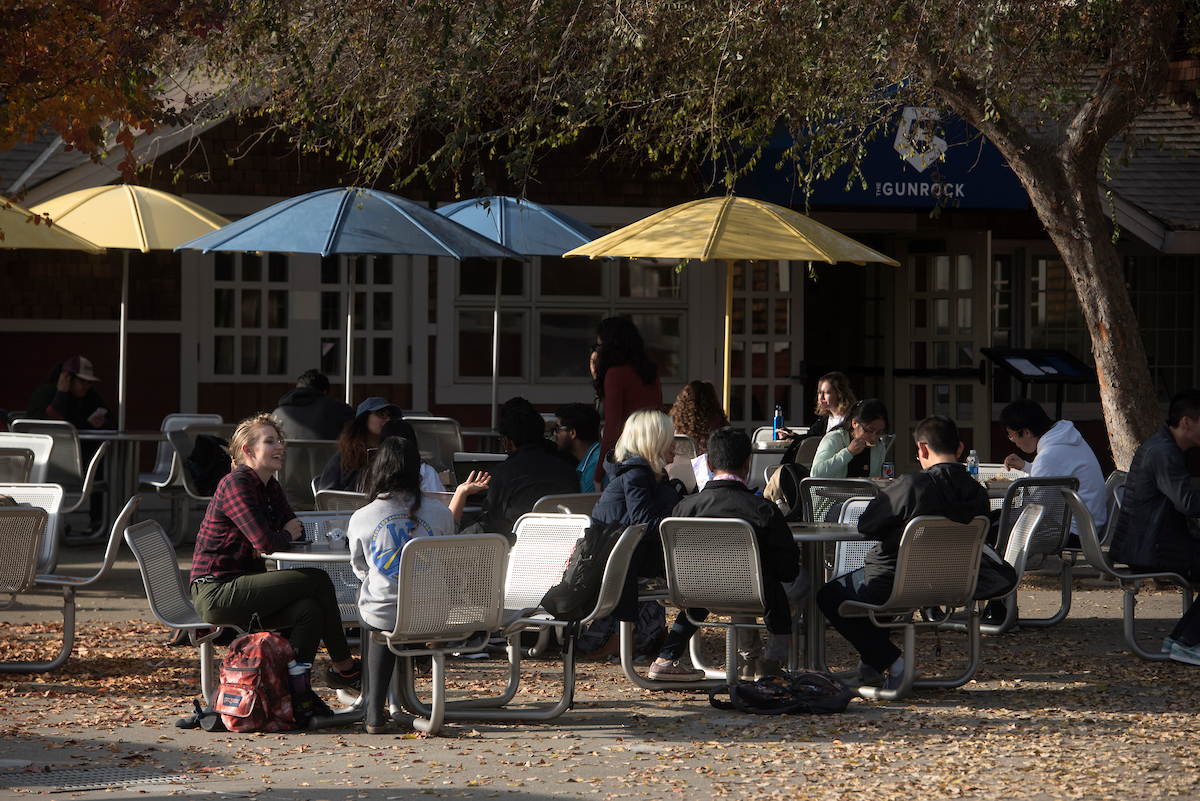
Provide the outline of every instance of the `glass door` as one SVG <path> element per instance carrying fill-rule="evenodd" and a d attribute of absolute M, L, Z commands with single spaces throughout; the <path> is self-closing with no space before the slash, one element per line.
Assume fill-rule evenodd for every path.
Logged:
<path fill-rule="evenodd" d="M 740 261 L 733 264 L 733 323 L 732 327 L 730 407 L 727 411 L 732 424 L 746 429 L 750 434 L 757 427 L 771 424 L 776 404 L 782 406 L 786 422 L 800 421 L 800 398 L 797 370 L 803 347 L 803 328 L 797 320 L 797 311 L 803 309 L 800 282 L 794 279 L 800 263 L 772 261 Z M 715 327 L 721 327 L 721 320 L 715 320 Z"/>

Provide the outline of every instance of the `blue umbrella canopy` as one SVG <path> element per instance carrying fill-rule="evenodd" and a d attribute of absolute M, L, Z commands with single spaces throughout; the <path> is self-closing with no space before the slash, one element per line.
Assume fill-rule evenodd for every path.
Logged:
<path fill-rule="evenodd" d="M 461 260 L 469 258 L 524 258 L 519 254 L 456 223 L 419 204 L 392 194 L 365 188 L 333 188 L 310 193 L 283 201 L 213 232 L 192 240 L 176 248 L 204 251 L 260 251 L 269 252 L 361 255 L 376 254 L 441 256 Z"/>
<path fill-rule="evenodd" d="M 458 202 L 438 209 L 438 213 L 505 247 L 527 256 L 557 256 L 600 237 L 602 232 L 572 217 L 530 201 L 506 196 L 499 196 Z"/>

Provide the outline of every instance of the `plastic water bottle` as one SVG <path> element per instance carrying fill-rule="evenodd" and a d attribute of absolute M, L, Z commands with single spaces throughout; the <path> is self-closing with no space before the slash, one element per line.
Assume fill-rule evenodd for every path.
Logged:
<path fill-rule="evenodd" d="M 773 438 L 777 442 L 784 438 L 781 435 L 785 428 L 783 413 L 781 405 L 776 405 L 773 421 Z"/>
<path fill-rule="evenodd" d="M 979 479 L 979 462 L 977 452 L 975 449 L 970 450 L 966 463 L 968 471 L 973 479 L 977 482 Z"/>

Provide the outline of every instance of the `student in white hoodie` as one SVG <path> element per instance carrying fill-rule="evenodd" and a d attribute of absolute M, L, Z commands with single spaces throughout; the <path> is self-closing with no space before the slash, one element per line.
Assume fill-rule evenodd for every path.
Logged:
<path fill-rule="evenodd" d="M 1032 477 L 1071 476 L 1080 480 L 1079 494 L 1091 513 L 1097 529 L 1101 531 L 1107 520 L 1105 492 L 1105 479 L 1095 454 L 1071 422 L 1066 420 L 1053 422 L 1039 403 L 1029 399 L 1018 399 L 1007 406 L 1000 412 L 1000 422 L 1005 428 L 1009 440 L 1023 453 L 1030 455 L 1031 461 L 1027 461 L 1017 454 L 1008 455 L 1003 462 L 1008 469 L 1027 470 Z M 1077 525 L 1072 521 L 1072 534 L 1077 535 Z"/>
<path fill-rule="evenodd" d="M 358 600 L 360 616 L 368 631 L 391 631 L 395 625 L 399 575 L 397 571 L 400 551 L 411 538 L 425 536 L 449 536 L 456 533 L 467 495 L 487 489 L 489 476 L 485 473 L 473 473 L 457 488 L 448 508 L 439 501 L 423 497 L 421 489 L 421 458 L 415 442 L 404 437 L 394 436 L 382 441 L 366 475 L 364 489 L 371 502 L 355 512 L 350 520 L 348 533 L 352 570 L 363 581 Z M 385 646 L 372 645 L 369 649 L 368 694 L 365 728 L 368 733 L 385 733 L 389 728 L 385 707 L 388 689 L 396 658 Z"/>

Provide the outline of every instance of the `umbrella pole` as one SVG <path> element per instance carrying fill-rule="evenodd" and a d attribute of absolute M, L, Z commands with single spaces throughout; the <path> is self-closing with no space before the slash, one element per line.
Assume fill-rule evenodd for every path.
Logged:
<path fill-rule="evenodd" d="M 345 402 L 353 407 L 352 398 L 352 368 L 355 304 L 355 269 L 356 265 L 353 260 L 354 257 L 346 256 L 346 262 L 348 271 L 349 285 L 347 313 L 346 369 L 345 388 Z"/>
<path fill-rule="evenodd" d="M 119 330 L 118 412 L 118 431 L 126 431 L 126 383 L 127 361 L 127 332 L 129 277 L 129 249 L 123 249 L 123 258 L 122 292 L 121 296 Z"/>
<path fill-rule="evenodd" d="M 726 260 L 725 322 L 723 374 L 723 407 L 727 416 L 731 414 L 730 404 L 731 396 L 731 356 L 733 294 L 733 260 Z"/>
<path fill-rule="evenodd" d="M 498 426 L 499 390 L 499 359 L 500 337 L 500 323 L 502 288 L 502 278 L 503 260 L 499 258 L 496 262 L 495 297 L 493 326 L 492 381 L 491 410 L 491 427 L 494 432 Z"/>

